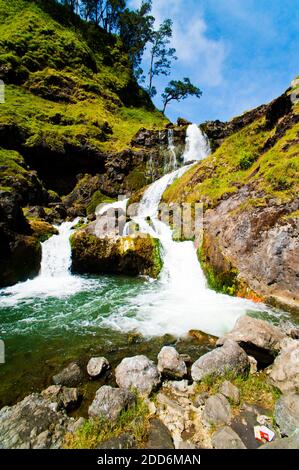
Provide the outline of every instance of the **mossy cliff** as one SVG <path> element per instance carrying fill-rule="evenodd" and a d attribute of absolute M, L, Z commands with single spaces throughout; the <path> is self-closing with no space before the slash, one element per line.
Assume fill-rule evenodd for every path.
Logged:
<path fill-rule="evenodd" d="M 297 260 L 299 256 L 298 234 L 299 148 L 299 105 L 294 81 L 293 87 L 268 105 L 264 105 L 227 123 L 207 123 L 203 125 L 207 133 L 212 137 L 215 149 L 209 157 L 195 166 L 172 184 L 164 194 L 164 202 L 194 203 L 201 202 L 204 207 L 204 232 L 203 243 L 198 252 L 201 263 L 211 285 L 215 289 L 234 295 L 245 296 L 257 301 L 264 300 L 291 310 L 299 310 L 298 283 L 298 265 Z"/>

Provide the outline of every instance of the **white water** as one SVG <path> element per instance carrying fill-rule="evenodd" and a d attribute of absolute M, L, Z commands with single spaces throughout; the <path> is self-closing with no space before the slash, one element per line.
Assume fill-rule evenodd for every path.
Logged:
<path fill-rule="evenodd" d="M 70 271 L 71 261 L 71 250 L 69 238 L 72 232 L 72 228 L 77 224 L 80 219 L 78 218 L 71 222 L 64 222 L 59 226 L 55 226 L 58 230 L 60 234 L 51 236 L 49 239 L 42 243 L 42 257 L 40 273 L 36 278 L 22 282 L 2 290 L 1 292 L 8 295 L 1 298 L 1 305 L 13 305 L 24 299 L 30 299 L 41 296 L 65 297 L 79 292 L 87 285 L 89 281 L 81 277 L 72 275 Z"/>
<path fill-rule="evenodd" d="M 186 134 L 186 146 L 183 158 L 185 164 L 196 161 L 199 161 L 205 158 L 209 155 L 211 151 L 209 141 L 206 135 L 196 124 L 193 124 L 188 126 Z"/>
<path fill-rule="evenodd" d="M 169 128 L 167 133 L 168 135 L 168 148 L 170 155 L 170 161 L 168 167 L 168 171 L 173 171 L 177 169 L 178 165 L 177 157 L 173 137 L 173 129 Z"/>

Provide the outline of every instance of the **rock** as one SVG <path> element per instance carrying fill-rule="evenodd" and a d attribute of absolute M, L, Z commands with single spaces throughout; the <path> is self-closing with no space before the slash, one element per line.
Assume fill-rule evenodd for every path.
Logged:
<path fill-rule="evenodd" d="M 285 332 L 287 336 L 291 337 L 293 339 L 299 339 L 299 328 L 296 328 L 290 321 L 286 320 L 281 320 L 279 323 L 279 328 Z"/>
<path fill-rule="evenodd" d="M 210 425 L 221 425 L 229 423 L 231 419 L 231 410 L 230 405 L 228 401 L 222 394 L 219 393 L 211 396 L 207 399 L 204 410 L 203 415 L 204 420 Z"/>
<path fill-rule="evenodd" d="M 226 380 L 221 385 L 219 389 L 219 393 L 220 393 L 226 397 L 229 401 L 235 404 L 239 404 L 240 402 L 240 393 L 239 389 L 230 382 Z"/>
<path fill-rule="evenodd" d="M 241 374 L 246 374 L 250 368 L 248 356 L 245 353 L 243 349 L 239 347 L 237 343 L 231 340 L 226 340 L 224 344 L 221 348 L 217 348 L 203 355 L 192 365 L 191 372 L 192 379 L 195 381 L 199 381 L 208 376 L 212 375 L 219 376 L 223 376 L 229 373 L 234 377 Z"/>
<path fill-rule="evenodd" d="M 173 449 L 174 447 L 171 435 L 169 431 L 165 425 L 158 419 L 151 419 L 148 435 L 148 440 L 145 445 L 145 449 Z"/>
<path fill-rule="evenodd" d="M 204 392 L 195 396 L 193 403 L 195 407 L 199 407 L 204 406 L 206 402 L 209 397 L 209 394 L 205 392 Z"/>
<path fill-rule="evenodd" d="M 164 346 L 161 350 L 158 355 L 158 368 L 159 372 L 163 373 L 164 375 L 176 378 L 180 378 L 184 377 L 187 373 L 187 368 L 185 362 L 181 358 L 179 354 L 174 347 L 168 346 Z"/>
<path fill-rule="evenodd" d="M 125 410 L 130 406 L 132 406 L 135 402 L 135 397 L 132 393 L 127 390 L 115 388 L 106 385 L 99 388 L 96 393 L 95 397 L 93 401 L 89 407 L 88 412 L 89 416 L 93 418 L 102 417 L 111 420 L 115 420 L 123 410 Z"/>
<path fill-rule="evenodd" d="M 58 385 L 53 385 L 49 387 L 40 393 L 45 398 L 51 401 L 55 401 L 58 405 L 58 409 L 64 409 L 68 411 L 76 407 L 80 403 L 81 395 L 77 388 L 69 388 Z"/>
<path fill-rule="evenodd" d="M 94 357 L 89 360 L 89 361 L 87 365 L 87 372 L 91 377 L 95 378 L 99 376 L 106 370 L 110 367 L 108 360 L 104 357 Z"/>
<path fill-rule="evenodd" d="M 299 394 L 287 394 L 289 395 L 284 395 L 276 402 L 274 414 L 275 420 L 280 429 L 281 434 L 285 436 L 290 436 L 294 433 L 296 429 L 299 429 Z"/>
<path fill-rule="evenodd" d="M 274 441 L 270 442 L 267 443 L 259 447 L 259 449 L 299 449 L 299 430 L 296 430 L 293 435 L 287 438 L 283 438 L 275 439 Z"/>
<path fill-rule="evenodd" d="M 123 236 L 97 236 L 98 221 L 92 223 L 85 228 L 78 231 L 71 237 L 72 255 L 72 272 L 83 273 L 100 274 L 105 273 L 109 274 L 146 275 L 156 278 L 160 272 L 162 267 L 162 263 L 160 255 L 160 244 L 159 240 L 150 236 L 140 236 L 136 235 L 121 237 Z"/>
<path fill-rule="evenodd" d="M 229 339 L 230 339 L 236 342 L 245 350 L 247 354 L 252 356 L 259 362 L 263 364 L 271 364 L 281 348 L 282 339 L 286 338 L 286 334 L 281 330 L 275 326 L 265 321 L 247 316 L 242 316 L 237 320 L 233 330 L 222 337 L 217 342 L 217 346 L 221 346 Z"/>
<path fill-rule="evenodd" d="M 257 363 L 256 359 L 252 356 L 248 356 L 248 357 L 250 364 L 250 374 L 254 374 L 257 373 L 258 368 L 257 367 Z"/>
<path fill-rule="evenodd" d="M 0 448 L 5 449 L 41 448 L 46 449 L 51 448 L 60 448 L 62 444 L 64 436 L 71 426 L 74 424 L 75 420 L 66 416 L 64 412 L 53 410 L 52 403 L 47 399 L 38 394 L 31 394 L 15 405 L 10 407 L 5 407 L 0 410 Z"/>
<path fill-rule="evenodd" d="M 53 376 L 53 380 L 54 384 L 59 385 L 63 385 L 68 387 L 72 387 L 76 386 L 81 383 L 84 377 L 83 371 L 82 370 L 78 363 L 74 362 L 72 362 L 65 368 L 59 373 L 57 375 Z"/>
<path fill-rule="evenodd" d="M 270 380 L 273 385 L 280 389 L 281 392 L 286 393 L 295 392 L 299 392 L 299 340 L 294 340 L 288 339 L 282 343 L 282 348 L 280 353 L 275 360 L 269 375 Z"/>
<path fill-rule="evenodd" d="M 136 389 L 143 396 L 147 396 L 160 384 L 160 374 L 155 364 L 144 355 L 141 355 L 123 359 L 116 369 L 115 372 L 116 381 L 119 387 L 127 389 Z"/>
<path fill-rule="evenodd" d="M 214 433 L 212 437 L 212 444 L 215 449 L 246 449 L 246 447 L 238 435 L 231 427 L 225 426 Z"/>
<path fill-rule="evenodd" d="M 134 438 L 131 434 L 127 433 L 123 433 L 115 437 L 114 437 L 101 443 L 97 448 L 100 449 L 130 449 L 134 448 L 136 443 Z"/>

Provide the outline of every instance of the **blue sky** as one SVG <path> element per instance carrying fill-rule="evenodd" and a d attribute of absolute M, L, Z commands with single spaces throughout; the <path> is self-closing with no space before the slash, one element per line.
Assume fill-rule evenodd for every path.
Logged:
<path fill-rule="evenodd" d="M 203 90 L 202 99 L 190 98 L 180 103 L 174 102 L 170 104 L 166 113 L 172 121 L 181 116 L 198 123 L 208 120 L 226 120 L 247 110 L 269 101 L 282 93 L 289 85 L 292 79 L 299 74 L 299 4 L 293 0 L 153 0 L 153 13 L 158 23 L 169 16 L 174 22 L 172 44 L 177 50 L 178 61 L 174 64 L 170 77 L 157 77 L 155 83 L 159 95 L 170 79 L 179 79 L 187 76 Z M 130 0 L 131 6 L 139 6 L 141 0 Z M 161 101 L 157 96 L 154 103 L 161 108 Z M 144 70 L 147 61 L 145 53 Z"/>

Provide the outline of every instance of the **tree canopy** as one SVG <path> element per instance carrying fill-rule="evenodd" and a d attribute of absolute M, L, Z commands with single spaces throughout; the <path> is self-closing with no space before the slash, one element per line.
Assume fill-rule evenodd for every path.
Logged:
<path fill-rule="evenodd" d="M 163 112 L 165 112 L 166 106 L 173 100 L 180 101 L 185 99 L 189 96 L 195 96 L 198 98 L 200 98 L 203 92 L 197 87 L 191 83 L 189 78 L 184 78 L 183 81 L 179 80 L 171 80 L 168 85 L 165 89 L 162 95 L 163 103 L 164 107 L 163 108 Z"/>

